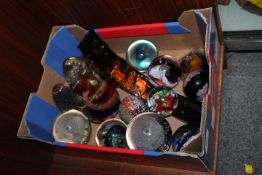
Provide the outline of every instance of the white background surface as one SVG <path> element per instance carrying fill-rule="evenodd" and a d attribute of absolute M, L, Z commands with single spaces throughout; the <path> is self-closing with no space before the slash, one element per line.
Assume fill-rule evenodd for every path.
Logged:
<path fill-rule="evenodd" d="M 245 5 L 244 8 L 239 5 L 236 1 L 237 0 L 231 0 L 230 4 L 227 6 L 219 5 L 219 10 L 222 26 L 223 31 L 237 31 L 256 30 L 262 30 L 262 9 L 250 4 Z"/>

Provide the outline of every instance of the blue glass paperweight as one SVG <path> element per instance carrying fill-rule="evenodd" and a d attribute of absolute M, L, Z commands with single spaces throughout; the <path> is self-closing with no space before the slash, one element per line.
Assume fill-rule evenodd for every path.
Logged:
<path fill-rule="evenodd" d="M 174 133 L 172 141 L 172 148 L 174 152 L 178 152 L 182 150 L 181 149 L 184 145 L 184 144 L 190 140 L 190 138 L 199 133 L 199 128 L 191 125 L 184 125 L 177 129 L 178 130 Z"/>

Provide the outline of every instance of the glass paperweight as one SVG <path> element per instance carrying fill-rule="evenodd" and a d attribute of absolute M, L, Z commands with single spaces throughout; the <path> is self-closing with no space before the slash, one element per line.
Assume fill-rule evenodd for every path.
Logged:
<path fill-rule="evenodd" d="M 93 79 L 82 79 L 81 82 L 75 87 L 79 90 L 78 86 L 82 86 L 83 90 L 82 94 L 84 101 L 84 106 L 80 108 L 83 112 L 89 116 L 92 122 L 96 123 L 100 123 L 106 119 L 114 117 L 117 112 L 118 111 L 120 102 L 118 93 L 116 89 L 112 84 L 107 81 L 103 80 L 97 84 L 96 83 L 92 84 Z"/>
<path fill-rule="evenodd" d="M 176 108 L 178 102 L 177 95 L 171 88 L 163 87 L 155 87 L 149 94 L 148 101 L 147 99 L 147 104 L 150 110 L 154 112 L 156 112 L 166 117 L 171 115 Z"/>
<path fill-rule="evenodd" d="M 126 127 L 125 123 L 120 120 L 116 119 L 109 119 L 111 120 L 107 120 L 100 124 L 97 130 L 96 139 L 97 145 L 100 146 L 112 147 L 123 148 L 128 148 L 126 140 Z"/>
<path fill-rule="evenodd" d="M 199 128 L 196 127 L 191 125 L 184 125 L 182 126 L 176 130 L 176 131 L 173 136 L 172 141 L 172 148 L 174 152 L 179 152 L 186 142 L 190 140 L 193 136 L 198 134 L 199 132 Z"/>
<path fill-rule="evenodd" d="M 118 110 L 119 104 L 120 102 L 118 93 L 115 86 L 113 86 L 110 82 L 103 79 L 100 76 L 91 65 L 88 65 L 88 68 L 84 76 L 78 78 L 72 86 L 73 91 L 82 97 L 84 101 L 84 104 L 79 108 L 85 114 L 90 117 L 91 121 L 95 123 L 100 123 L 106 119 L 114 116 Z"/>
<path fill-rule="evenodd" d="M 200 71 L 203 70 L 204 66 L 204 58 L 200 57 L 200 54 L 196 54 L 195 52 L 191 52 L 191 53 L 184 57 L 181 62 L 180 65 L 182 73 L 184 77 L 189 73 L 196 71 Z"/>
<path fill-rule="evenodd" d="M 142 72 L 146 72 L 152 60 L 158 56 L 158 52 L 156 46 L 152 43 L 150 41 L 144 40 L 138 40 L 134 42 L 128 47 L 127 54 L 127 60 L 130 65 L 134 67 L 139 71 Z"/>
<path fill-rule="evenodd" d="M 75 83 L 78 79 L 86 74 L 87 68 L 86 64 L 84 60 L 84 59 L 76 57 L 70 57 L 64 61 L 63 68 L 64 73 L 65 77 L 65 78 L 70 85 Z"/>
<path fill-rule="evenodd" d="M 172 131 L 170 126 L 167 120 L 160 115 L 156 113 L 150 112 L 146 112 L 141 114 L 140 114 L 133 119 L 128 125 L 126 134 L 127 142 L 128 145 L 130 149 L 135 149 L 151 151 L 158 151 L 165 152 L 169 150 L 171 143 L 172 135 Z"/>
<path fill-rule="evenodd" d="M 141 113 L 149 111 L 148 107 L 147 106 L 143 100 L 138 97 L 132 96 L 128 96 L 121 100 L 121 103 L 119 107 L 119 115 L 121 119 L 122 120 L 126 123 L 128 124 L 134 117 Z"/>
<path fill-rule="evenodd" d="M 147 103 L 151 111 L 155 112 L 165 117 L 172 115 L 177 118 L 185 122 L 193 125 L 198 126 L 200 125 L 201 117 L 201 109 L 202 105 L 200 102 L 193 100 L 189 99 L 178 94 L 172 89 L 167 87 L 155 87 L 150 93 L 148 98 Z"/>
<path fill-rule="evenodd" d="M 180 80 L 181 72 L 179 64 L 175 59 L 168 55 L 162 55 L 164 56 L 160 56 L 153 60 L 150 65 L 148 70 L 148 74 L 151 80 L 156 84 L 160 86 L 164 86 L 172 88 L 176 86 L 179 80 Z"/>
<path fill-rule="evenodd" d="M 53 98 L 56 105 L 60 111 L 66 111 L 72 109 L 78 109 L 78 107 L 83 105 L 84 101 L 83 98 L 75 93 L 74 92 L 69 86 L 68 84 L 57 84 L 53 87 L 52 92 Z"/>
<path fill-rule="evenodd" d="M 70 143 L 81 144 L 86 144 L 88 143 L 91 131 L 91 126 L 89 121 L 87 117 L 81 112 L 73 109 L 63 113 L 56 117 L 55 121 L 54 121 L 52 130 L 53 136 L 55 141 L 60 142 Z"/>
<path fill-rule="evenodd" d="M 184 92 L 187 97 L 194 100 L 202 101 L 203 97 L 207 94 L 208 90 L 208 84 L 209 78 L 207 73 L 203 71 L 196 71 L 187 75 L 187 76 L 184 82 L 183 87 Z"/>

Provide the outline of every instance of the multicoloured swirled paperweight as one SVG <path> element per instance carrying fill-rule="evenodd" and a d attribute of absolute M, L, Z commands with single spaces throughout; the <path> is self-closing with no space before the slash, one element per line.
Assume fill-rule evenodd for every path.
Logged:
<path fill-rule="evenodd" d="M 190 72 L 186 78 L 183 85 L 183 89 L 186 96 L 191 99 L 201 101 L 206 94 L 207 94 L 208 90 L 208 84 L 209 78 L 207 73 L 203 71 L 196 71 L 191 73 Z"/>
<path fill-rule="evenodd" d="M 123 99 L 122 99 L 121 103 L 119 107 L 119 115 L 121 119 L 122 120 L 126 123 L 128 124 L 134 117 L 141 113 L 149 111 L 148 107 L 147 106 L 143 100 L 138 97 L 134 96 L 128 96 Z"/>
<path fill-rule="evenodd" d="M 138 40 L 134 42 L 128 47 L 127 54 L 127 59 L 128 63 L 134 67 L 139 71 L 142 72 L 146 72 L 152 60 L 158 56 L 158 52 L 156 46 L 152 43 L 146 40 Z"/>
<path fill-rule="evenodd" d="M 53 136 L 55 141 L 60 142 L 70 143 L 74 143 L 79 144 L 77 143 L 86 144 L 88 143 L 91 131 L 91 126 L 89 121 L 87 117 L 81 112 L 73 109 L 63 113 L 56 117 L 55 121 L 54 121 L 52 130 Z"/>
<path fill-rule="evenodd" d="M 177 85 L 178 81 L 180 80 L 181 72 L 179 64 L 175 59 L 168 55 L 162 55 L 164 56 L 160 56 L 153 60 L 150 65 L 148 70 L 148 74 L 151 80 L 155 83 L 160 86 L 164 86 L 172 88 Z"/>
<path fill-rule="evenodd" d="M 85 75 L 87 70 L 87 67 L 85 62 L 84 59 L 76 57 L 70 57 L 64 61 L 63 68 L 64 73 L 65 77 L 65 78 L 70 85 L 75 83 L 79 78 L 80 77 Z"/>
<path fill-rule="evenodd" d="M 97 145 L 100 146 L 114 147 L 121 148 L 128 148 L 126 140 L 126 127 L 125 123 L 120 120 L 116 119 L 109 119 L 111 120 L 107 120 L 100 124 L 97 130 L 96 139 Z"/>
<path fill-rule="evenodd" d="M 148 97 L 147 103 L 151 111 L 157 112 L 158 113 L 166 117 L 170 115 L 172 115 L 181 120 L 196 126 L 200 126 L 201 116 L 201 108 L 202 104 L 200 102 L 188 99 L 176 93 L 173 89 L 166 87 L 162 87 L 158 86 L 160 87 L 155 87 L 149 94 L 149 99 Z"/>
<path fill-rule="evenodd" d="M 149 94 L 148 101 L 147 99 L 147 104 L 151 111 L 157 112 L 158 113 L 166 117 L 166 116 L 170 116 L 176 108 L 178 102 L 177 98 L 177 94 L 171 88 L 163 87 L 155 87 Z"/>
<path fill-rule="evenodd" d="M 179 152 L 186 142 L 195 135 L 197 135 L 199 132 L 199 128 L 196 127 L 191 125 L 184 125 L 177 129 L 177 130 L 174 134 L 172 140 L 172 148 L 174 152 Z"/>
<path fill-rule="evenodd" d="M 130 149 L 136 149 L 152 151 L 159 151 L 164 152 L 169 150 L 171 143 L 172 135 L 172 131 L 170 126 L 167 120 L 160 115 L 156 113 L 150 112 L 146 112 L 140 114 L 133 119 L 128 125 L 126 134 L 127 142 L 128 145 Z"/>

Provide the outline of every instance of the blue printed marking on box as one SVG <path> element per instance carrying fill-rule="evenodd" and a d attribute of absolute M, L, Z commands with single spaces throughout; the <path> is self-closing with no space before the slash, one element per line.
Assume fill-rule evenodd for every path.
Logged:
<path fill-rule="evenodd" d="M 49 104 L 45 101 L 39 97 L 35 95 L 33 95 L 29 103 L 26 114 L 26 124 L 28 128 L 29 132 L 31 136 L 32 137 L 36 139 L 50 142 L 54 141 L 51 132 L 52 123 L 53 123 L 55 117 L 59 114 L 59 109 Z"/>
<path fill-rule="evenodd" d="M 168 33 L 171 34 L 178 34 L 189 33 L 190 31 L 184 27 L 182 26 L 177 22 L 169 22 L 167 23 L 166 24 L 166 28 Z"/>
<path fill-rule="evenodd" d="M 48 49 L 47 47 L 47 52 L 44 59 L 46 64 L 50 67 L 56 72 L 63 77 L 64 77 L 63 68 L 63 64 L 64 60 L 71 56 L 82 57 L 82 53 L 80 51 L 77 47 L 79 43 L 79 41 L 70 33 L 66 27 L 62 27 L 54 36 L 49 44 Z"/>

